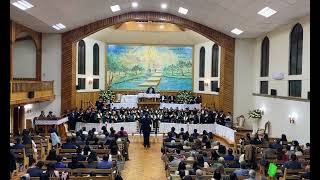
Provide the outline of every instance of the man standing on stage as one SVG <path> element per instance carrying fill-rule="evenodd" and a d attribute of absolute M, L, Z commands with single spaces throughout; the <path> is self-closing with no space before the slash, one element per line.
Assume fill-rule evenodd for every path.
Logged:
<path fill-rule="evenodd" d="M 141 129 L 143 133 L 144 141 L 144 145 L 145 149 L 147 147 L 149 148 L 150 147 L 150 143 L 149 139 L 150 137 L 151 127 L 150 125 L 152 124 L 150 118 L 149 118 L 147 113 L 145 113 L 141 119 Z"/>
<path fill-rule="evenodd" d="M 146 93 L 149 94 L 155 94 L 155 89 L 151 86 L 147 89 Z"/>

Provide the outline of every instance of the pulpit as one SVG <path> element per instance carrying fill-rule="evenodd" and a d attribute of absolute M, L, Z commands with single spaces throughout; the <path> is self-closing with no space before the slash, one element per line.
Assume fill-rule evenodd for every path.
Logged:
<path fill-rule="evenodd" d="M 156 109 L 159 108 L 160 104 L 160 94 L 152 94 L 142 93 L 138 93 L 138 97 L 139 103 L 138 101 L 138 106 L 144 108 L 142 107 L 152 108 Z"/>
<path fill-rule="evenodd" d="M 34 122 L 37 129 L 42 128 L 44 129 L 44 132 L 46 136 L 48 136 L 50 135 L 49 130 L 50 129 L 53 127 L 56 128 L 58 133 L 62 140 L 65 140 L 67 137 L 67 131 L 64 123 L 68 121 L 68 117 L 63 117 L 65 118 L 58 118 L 54 120 L 52 119 L 38 119 Z"/>

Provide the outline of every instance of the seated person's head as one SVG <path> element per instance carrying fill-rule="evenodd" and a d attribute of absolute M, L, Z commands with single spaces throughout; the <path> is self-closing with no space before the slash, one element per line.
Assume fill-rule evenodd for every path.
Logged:
<path fill-rule="evenodd" d="M 123 131 L 124 131 L 124 127 L 121 127 L 120 130 Z"/>
<path fill-rule="evenodd" d="M 66 143 L 71 143 L 71 138 L 69 136 L 66 140 Z"/>
<path fill-rule="evenodd" d="M 79 131 L 77 131 L 76 134 L 77 137 L 81 135 Z"/>
<path fill-rule="evenodd" d="M 202 176 L 203 176 L 203 171 L 201 169 L 197 169 L 196 172 L 196 176 L 199 176 L 197 177 Z"/>
<path fill-rule="evenodd" d="M 99 139 L 96 137 L 95 139 L 94 137 L 94 142 L 97 143 L 98 143 Z"/>
<path fill-rule="evenodd" d="M 82 131 L 86 131 L 86 127 L 82 127 Z"/>
<path fill-rule="evenodd" d="M 38 161 L 36 165 L 37 167 L 41 169 L 44 165 L 44 162 L 42 161 Z"/>
<path fill-rule="evenodd" d="M 246 162 L 245 161 L 241 161 L 240 164 L 240 168 L 242 169 L 246 169 Z"/>
<path fill-rule="evenodd" d="M 179 152 L 181 152 L 179 148 L 177 150 L 176 148 L 176 153 L 179 154 L 181 153 Z"/>
<path fill-rule="evenodd" d="M 16 144 L 21 144 L 21 138 L 16 138 Z"/>
<path fill-rule="evenodd" d="M 180 178 L 182 179 L 185 175 L 185 170 L 180 170 L 179 173 Z"/>
<path fill-rule="evenodd" d="M 78 161 L 78 159 L 76 155 L 73 155 L 71 159 L 72 161 L 72 163 L 77 163 Z"/>
<path fill-rule="evenodd" d="M 297 160 L 297 156 L 295 154 L 291 154 L 290 160 L 291 158 L 292 161 L 296 161 Z"/>
<path fill-rule="evenodd" d="M 186 170 L 186 164 L 182 161 L 181 161 L 178 166 L 178 171 L 182 170 Z"/>
<path fill-rule="evenodd" d="M 175 130 L 174 126 L 173 128 L 172 126 L 171 131 L 174 132 Z"/>
<path fill-rule="evenodd" d="M 173 156 L 169 156 L 168 161 L 169 159 L 169 163 L 170 162 L 174 160 L 174 157 Z"/>
<path fill-rule="evenodd" d="M 76 153 L 81 154 L 82 153 L 82 149 L 80 147 L 76 149 Z"/>
<path fill-rule="evenodd" d="M 104 162 L 105 161 L 108 161 L 109 159 L 109 154 L 105 154 L 103 157 Z"/>
<path fill-rule="evenodd" d="M 230 147 L 228 150 L 228 155 L 232 155 L 233 153 L 233 151 Z"/>
<path fill-rule="evenodd" d="M 218 162 L 223 164 L 225 161 L 223 157 L 219 157 L 218 160 Z"/>
<path fill-rule="evenodd" d="M 249 177 L 255 179 L 256 174 L 255 170 L 251 169 L 249 172 Z"/>
<path fill-rule="evenodd" d="M 197 133 L 197 129 L 194 129 L 194 133 Z"/>
<path fill-rule="evenodd" d="M 184 132 L 184 128 L 181 128 L 180 131 L 183 132 Z"/>
<path fill-rule="evenodd" d="M 63 158 L 61 157 L 63 156 L 58 155 L 56 158 L 57 163 L 58 162 L 61 162 Z"/>
<path fill-rule="evenodd" d="M 183 180 L 192 180 L 192 176 L 188 175 L 186 176 L 185 176 Z"/>
<path fill-rule="evenodd" d="M 213 178 L 216 180 L 220 180 L 221 178 L 221 173 L 219 169 L 216 169 L 214 172 Z"/>

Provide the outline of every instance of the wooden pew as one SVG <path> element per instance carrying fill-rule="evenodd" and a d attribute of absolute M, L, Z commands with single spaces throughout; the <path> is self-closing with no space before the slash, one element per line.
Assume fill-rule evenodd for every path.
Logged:
<path fill-rule="evenodd" d="M 305 173 L 304 169 L 289 169 L 285 168 L 283 175 L 284 176 L 279 179 L 281 180 L 285 180 L 289 179 L 292 180 L 290 179 L 295 180 L 299 180 L 301 179 L 301 175 L 299 174 Z"/>
<path fill-rule="evenodd" d="M 71 174 L 72 176 L 81 174 L 81 176 L 84 174 L 89 174 L 94 173 L 96 175 L 111 175 L 112 179 L 113 179 L 115 172 L 116 174 L 116 170 L 115 168 L 109 169 L 99 169 L 83 168 L 77 168 L 79 169 L 75 169 L 71 170 Z"/>
<path fill-rule="evenodd" d="M 29 159 L 26 155 L 24 147 L 23 149 L 11 149 L 11 153 L 12 152 L 15 154 L 16 158 L 22 159 L 23 164 L 26 170 L 29 166 Z M 19 168 L 18 166 L 17 168 Z"/>

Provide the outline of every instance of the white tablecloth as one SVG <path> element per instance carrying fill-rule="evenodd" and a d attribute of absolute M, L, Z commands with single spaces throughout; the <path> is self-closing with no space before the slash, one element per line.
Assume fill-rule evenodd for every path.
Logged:
<path fill-rule="evenodd" d="M 121 97 L 121 101 L 119 102 L 124 103 L 138 103 L 138 96 L 136 95 L 122 95 Z"/>
<path fill-rule="evenodd" d="M 160 109 L 164 109 L 165 108 L 169 109 L 171 108 L 175 109 L 178 108 L 179 110 L 188 108 L 189 109 L 191 110 L 196 109 L 201 109 L 201 104 L 182 104 L 166 103 L 160 103 Z"/>
<path fill-rule="evenodd" d="M 220 125 L 215 123 L 216 124 L 187 124 L 169 123 L 160 123 L 159 130 L 160 133 L 166 133 L 170 131 L 171 131 L 171 127 L 175 127 L 176 131 L 176 132 L 180 132 L 180 128 L 184 128 L 184 132 L 188 131 L 190 135 L 191 134 L 192 134 L 195 128 L 199 132 L 197 133 L 202 134 L 203 130 L 206 130 L 207 132 L 211 132 L 224 138 L 225 138 L 231 142 L 234 142 L 234 134 L 236 131 L 232 129 L 225 126 Z"/>
<path fill-rule="evenodd" d="M 101 131 L 102 126 L 106 126 L 108 131 L 109 131 L 110 127 L 113 127 L 116 132 L 118 132 L 119 131 L 121 127 L 125 127 L 124 128 L 127 132 L 128 133 L 137 133 L 137 122 L 131 122 L 113 123 L 104 123 L 106 124 L 100 123 L 89 123 L 77 122 L 76 125 L 76 129 L 77 131 L 81 129 L 82 127 L 86 127 L 87 132 L 88 131 L 95 127 L 98 132 Z"/>
<path fill-rule="evenodd" d="M 202 134 L 203 130 L 206 130 L 207 132 L 211 132 L 224 138 L 231 142 L 234 142 L 234 134 L 236 131 L 232 129 L 215 123 L 216 124 L 190 124 L 168 123 L 160 123 L 159 128 L 159 133 L 166 133 L 170 131 L 171 131 L 171 127 L 175 127 L 176 131 L 176 132 L 180 132 L 180 128 L 184 128 L 184 132 L 188 131 L 190 135 L 191 134 L 192 134 L 195 128 L 199 132 L 197 133 Z M 100 131 L 103 125 L 106 125 L 108 132 L 110 127 L 112 127 L 117 131 L 119 131 L 121 127 L 124 127 L 127 132 L 130 133 L 138 133 L 138 127 L 137 129 L 138 124 L 137 122 L 133 122 L 113 123 L 108 123 L 104 124 L 100 123 L 87 123 L 77 122 L 76 125 L 76 129 L 77 131 L 81 129 L 82 127 L 86 127 L 87 131 L 91 130 L 92 128 L 96 128 L 97 131 Z"/>
<path fill-rule="evenodd" d="M 35 125 L 59 125 L 68 121 L 68 117 L 63 118 L 58 120 L 35 120 Z"/>
<path fill-rule="evenodd" d="M 110 106 L 111 109 L 116 108 L 114 109 L 127 108 L 133 108 L 133 107 L 137 108 L 138 107 L 137 103 L 111 103 Z"/>
<path fill-rule="evenodd" d="M 138 93 L 138 98 L 160 98 L 160 94 L 152 94 L 142 93 Z"/>

